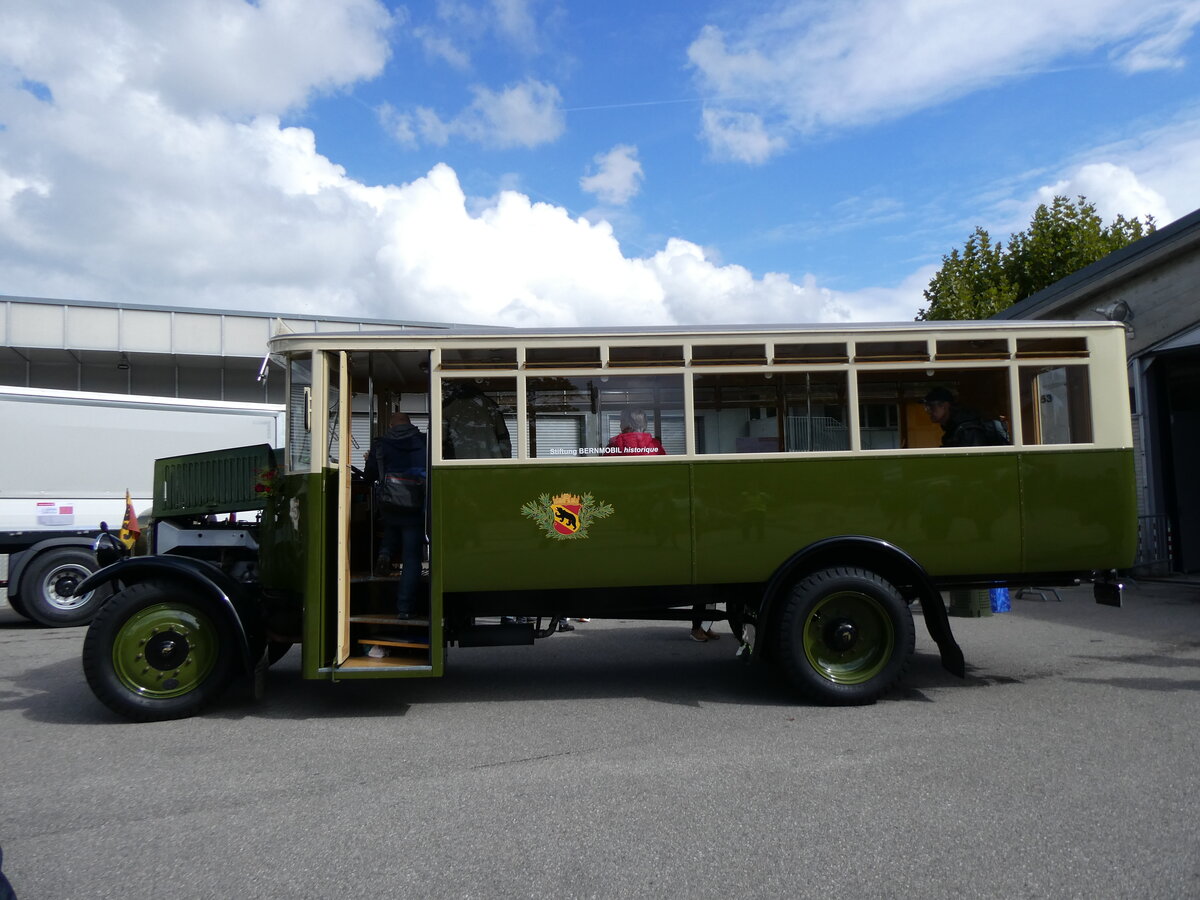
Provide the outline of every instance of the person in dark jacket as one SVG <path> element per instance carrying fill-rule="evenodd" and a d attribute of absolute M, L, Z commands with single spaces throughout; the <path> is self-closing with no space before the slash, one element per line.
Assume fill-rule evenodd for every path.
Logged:
<path fill-rule="evenodd" d="M 398 592 L 397 611 L 400 618 L 411 618 L 416 611 L 415 602 L 420 582 L 425 526 L 424 509 L 400 510 L 385 507 L 381 512 L 383 529 L 376 569 L 380 574 L 390 574 L 394 558 L 399 551 L 402 568 Z M 372 447 L 366 462 L 365 474 L 370 482 L 381 481 L 386 474 L 404 475 L 424 481 L 427 453 L 426 435 L 413 425 L 407 413 L 394 413 L 389 421 L 389 429 Z"/>
<path fill-rule="evenodd" d="M 991 443 L 987 431 L 979 414 L 974 411 L 958 405 L 951 391 L 943 387 L 935 387 L 925 395 L 923 403 L 931 421 L 943 429 L 942 447 L 965 447 L 984 446 Z"/>

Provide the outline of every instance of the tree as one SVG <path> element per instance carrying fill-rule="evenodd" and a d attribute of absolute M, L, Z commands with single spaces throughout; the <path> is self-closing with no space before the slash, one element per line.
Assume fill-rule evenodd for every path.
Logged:
<path fill-rule="evenodd" d="M 1039 204 L 1027 230 L 1011 235 L 1007 247 L 998 242 L 993 244 L 987 231 L 977 227 L 960 252 L 956 248 L 947 256 L 923 293 L 928 305 L 919 311 L 917 320 L 984 319 L 1156 230 L 1154 218 L 1146 215 L 1145 222 L 1120 215 L 1105 227 L 1093 204 L 1080 195 L 1075 202 L 1056 195 L 1050 206 Z"/>

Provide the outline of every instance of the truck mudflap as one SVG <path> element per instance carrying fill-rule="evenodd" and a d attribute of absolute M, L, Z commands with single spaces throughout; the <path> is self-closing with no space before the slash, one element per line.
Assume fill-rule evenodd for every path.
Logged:
<path fill-rule="evenodd" d="M 938 647 L 943 668 L 960 678 L 965 678 L 965 661 L 963 653 L 952 633 L 947 610 L 940 594 L 926 578 L 920 598 L 922 612 L 928 633 Z"/>
<path fill-rule="evenodd" d="M 196 589 L 222 611 L 232 625 L 237 641 L 238 656 L 245 673 L 252 674 L 263 655 L 266 644 L 265 629 L 261 621 L 260 609 L 249 589 L 209 562 L 181 556 L 144 556 L 123 559 L 94 573 L 78 585 L 75 592 L 84 593 L 104 584 L 128 585 L 155 580 L 172 580 Z"/>

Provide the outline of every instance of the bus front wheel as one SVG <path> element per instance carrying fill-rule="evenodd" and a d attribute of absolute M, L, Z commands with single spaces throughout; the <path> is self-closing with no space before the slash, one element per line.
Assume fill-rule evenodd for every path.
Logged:
<path fill-rule="evenodd" d="M 88 683 L 99 700 L 118 714 L 137 722 L 176 719 L 194 715 L 221 695 L 232 679 L 235 656 L 233 632 L 227 620 L 207 600 L 180 586 L 156 581 L 133 584 L 113 596 L 101 609 L 89 627 L 83 647 L 83 667 Z"/>
<path fill-rule="evenodd" d="M 830 705 L 870 704 L 897 682 L 907 668 L 915 643 L 915 630 L 909 608 L 895 587 L 875 573 L 861 568 L 839 567 L 816 571 L 797 582 L 786 597 L 775 634 L 775 660 L 791 687 L 806 697 Z"/>

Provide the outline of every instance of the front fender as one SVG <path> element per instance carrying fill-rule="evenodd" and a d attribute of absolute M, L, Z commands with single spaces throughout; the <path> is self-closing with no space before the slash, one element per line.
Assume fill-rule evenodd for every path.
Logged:
<path fill-rule="evenodd" d="M 156 580 L 171 580 L 195 589 L 212 603 L 230 621 L 237 639 L 239 657 L 246 672 L 252 672 L 265 647 L 266 638 L 256 591 L 251 587 L 235 580 L 212 563 L 183 556 L 142 556 L 123 559 L 96 572 L 82 581 L 76 589 L 76 594 L 83 594 L 109 582 L 127 585 Z"/>
<path fill-rule="evenodd" d="M 928 632 L 938 646 L 943 667 L 960 678 L 965 676 L 965 662 L 962 651 L 952 633 L 948 615 L 940 594 L 927 572 L 906 552 L 882 539 L 859 535 L 848 535 L 821 540 L 795 553 L 776 570 L 766 587 L 759 616 L 759 622 L 771 623 L 773 611 L 779 600 L 796 581 L 812 572 L 833 566 L 866 567 L 896 585 L 906 587 L 919 599 Z M 756 630 L 754 656 L 764 649 L 764 627 Z"/>
<path fill-rule="evenodd" d="M 9 554 L 9 563 L 8 578 L 10 594 L 16 594 L 19 598 L 21 579 L 25 570 L 34 559 L 45 550 L 60 547 L 70 547 L 90 551 L 93 539 L 82 537 L 63 537 L 42 540 L 22 550 Z"/>

